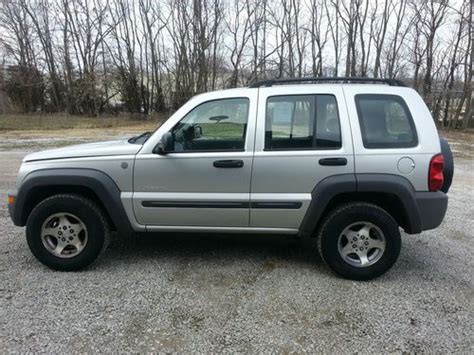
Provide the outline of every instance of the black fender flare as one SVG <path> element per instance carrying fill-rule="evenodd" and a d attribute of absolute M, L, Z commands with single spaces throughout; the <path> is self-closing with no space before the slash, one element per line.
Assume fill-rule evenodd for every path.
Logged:
<path fill-rule="evenodd" d="M 388 174 L 357 174 L 357 192 L 386 193 L 396 196 L 403 206 L 404 214 L 406 218 L 406 223 L 403 227 L 407 233 L 412 234 L 421 233 L 422 229 L 422 220 L 417 201 L 416 191 L 410 181 L 406 178 L 398 175 Z"/>
<path fill-rule="evenodd" d="M 35 192 L 39 188 L 46 188 L 55 187 L 60 191 L 60 187 L 80 187 L 89 189 L 95 193 L 100 200 L 106 212 L 116 227 L 118 232 L 125 234 L 130 234 L 133 230 L 120 198 L 121 192 L 114 180 L 107 174 L 99 170 L 83 168 L 54 168 L 33 171 L 25 177 L 17 193 L 11 217 L 16 226 L 25 226 L 27 219 L 32 207 L 29 203 L 32 199 Z"/>
<path fill-rule="evenodd" d="M 422 223 L 420 213 L 417 202 L 415 190 L 409 180 L 401 176 L 390 174 L 344 174 L 327 177 L 319 182 L 315 187 L 311 193 L 312 199 L 301 224 L 299 234 L 302 237 L 309 237 L 313 235 L 320 220 L 332 199 L 339 195 L 347 193 L 381 193 L 394 195 L 401 203 L 403 207 L 406 219 L 406 223 L 403 227 L 407 233 L 413 234 L 422 232 Z"/>
<path fill-rule="evenodd" d="M 356 192 L 357 185 L 356 182 L 355 174 L 341 174 L 328 177 L 320 181 L 315 187 L 311 193 L 311 202 L 304 216 L 300 227 L 299 234 L 302 237 L 311 237 L 317 226 L 330 201 L 337 195 L 344 193 Z"/>

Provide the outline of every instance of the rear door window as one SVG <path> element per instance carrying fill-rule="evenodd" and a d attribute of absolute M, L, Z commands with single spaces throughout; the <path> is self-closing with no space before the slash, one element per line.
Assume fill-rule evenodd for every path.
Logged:
<path fill-rule="evenodd" d="M 362 134 L 363 143 L 365 148 L 406 148 L 418 146 L 418 141 L 416 131 L 411 114 L 405 102 L 400 96 L 380 94 L 360 94 L 355 96 L 355 100 Z"/>
<path fill-rule="evenodd" d="M 336 100 L 333 95 L 321 94 L 317 95 L 302 95 L 272 96 L 267 99 L 266 110 L 265 150 L 301 150 L 324 149 L 337 149 L 341 147 L 341 138 L 339 118 Z"/>

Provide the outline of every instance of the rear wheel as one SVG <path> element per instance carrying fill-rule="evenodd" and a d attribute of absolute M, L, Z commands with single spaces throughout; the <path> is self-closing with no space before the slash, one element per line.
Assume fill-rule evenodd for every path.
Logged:
<path fill-rule="evenodd" d="M 346 278 L 356 280 L 369 280 L 381 275 L 391 268 L 399 256 L 401 245 L 401 239 L 398 224 L 386 211 L 375 205 L 367 203 L 360 202 L 346 204 L 337 208 L 328 215 L 323 222 L 318 234 L 318 250 L 325 263 L 336 273 Z"/>
<path fill-rule="evenodd" d="M 93 202 L 78 195 L 70 194 L 62 194 L 50 197 L 39 203 L 33 210 L 28 218 L 26 229 L 27 242 L 32 252 L 38 260 L 47 266 L 57 270 L 70 271 L 82 269 L 93 262 L 104 248 L 109 235 L 109 229 L 104 215 L 100 208 Z"/>

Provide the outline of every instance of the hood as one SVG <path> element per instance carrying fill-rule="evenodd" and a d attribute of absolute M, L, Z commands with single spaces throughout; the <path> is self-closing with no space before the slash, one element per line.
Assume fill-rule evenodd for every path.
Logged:
<path fill-rule="evenodd" d="M 46 150 L 30 154 L 24 157 L 24 162 L 44 160 L 57 159 L 77 158 L 122 155 L 135 155 L 141 149 L 142 145 L 138 144 L 132 144 L 125 140 L 113 140 L 115 141 L 110 141 L 90 143 L 69 146 L 61 148 Z"/>

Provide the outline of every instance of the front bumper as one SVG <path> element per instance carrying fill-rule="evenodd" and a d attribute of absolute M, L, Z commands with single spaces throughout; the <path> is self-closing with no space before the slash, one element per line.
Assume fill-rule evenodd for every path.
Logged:
<path fill-rule="evenodd" d="M 420 217 L 421 227 L 422 230 L 428 230 L 436 228 L 440 225 L 444 218 L 445 214 L 447 210 L 448 202 L 448 195 L 441 191 L 434 192 L 416 192 L 416 200 L 418 207 Z"/>
<path fill-rule="evenodd" d="M 8 195 L 8 211 L 11 218 L 14 222 L 16 226 L 16 223 L 14 217 L 14 209 L 15 205 L 16 197 L 17 196 L 15 192 L 8 192 L 7 197 Z"/>

